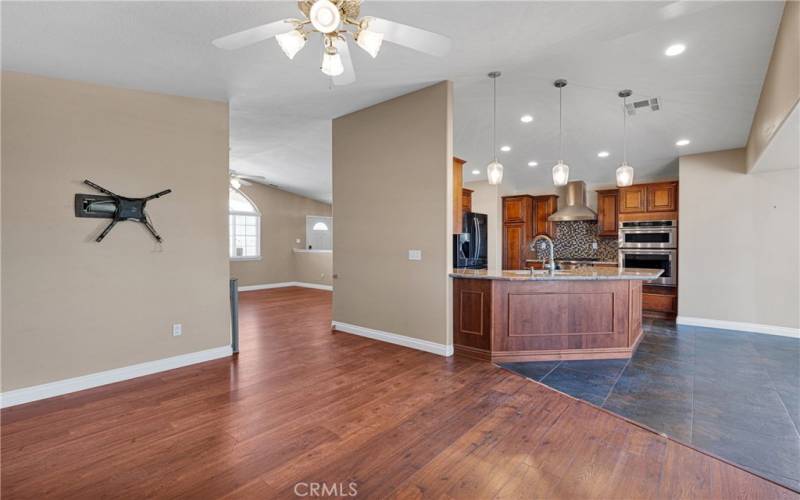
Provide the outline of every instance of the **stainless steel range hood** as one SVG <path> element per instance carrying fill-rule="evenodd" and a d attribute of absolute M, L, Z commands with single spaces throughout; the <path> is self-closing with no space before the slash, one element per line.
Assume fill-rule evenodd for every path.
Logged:
<path fill-rule="evenodd" d="M 585 183 L 582 181 L 572 181 L 567 184 L 566 189 L 566 206 L 559 210 L 548 218 L 549 221 L 593 221 L 597 220 L 597 216 L 595 212 L 588 208 L 586 202 Z"/>

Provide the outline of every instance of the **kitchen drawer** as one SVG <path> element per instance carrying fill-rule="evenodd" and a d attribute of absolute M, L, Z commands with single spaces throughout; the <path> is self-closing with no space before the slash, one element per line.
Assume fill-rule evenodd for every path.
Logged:
<path fill-rule="evenodd" d="M 642 306 L 644 310 L 648 310 L 667 313 L 675 313 L 677 308 L 676 305 L 676 296 L 672 295 L 659 294 L 643 293 L 642 296 Z"/>

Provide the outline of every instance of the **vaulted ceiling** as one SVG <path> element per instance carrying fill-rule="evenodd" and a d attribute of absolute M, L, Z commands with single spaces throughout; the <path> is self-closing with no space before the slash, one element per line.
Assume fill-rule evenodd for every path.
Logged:
<path fill-rule="evenodd" d="M 468 161 L 466 180 L 473 179 L 470 166 L 482 170 L 490 158 L 488 71 L 503 71 L 498 83 L 498 145 L 511 145 L 509 153 L 498 153 L 506 168 L 506 182 L 523 191 L 545 190 L 550 182 L 550 167 L 558 158 L 558 94 L 551 82 L 560 77 L 570 80 L 565 92 L 565 160 L 571 165 L 572 177 L 595 184 L 612 183 L 614 170 L 621 157 L 622 115 L 617 90 L 631 87 L 635 98 L 657 96 L 663 100 L 660 112 L 641 112 L 629 120 L 629 159 L 639 180 L 674 176 L 677 155 L 744 146 L 783 8 L 782 2 L 383 2 L 369 1 L 362 6 L 362 14 L 382 17 L 444 34 L 454 39 L 452 53 L 442 60 L 386 43 L 376 60 L 357 48 L 352 50 L 358 80 L 352 85 L 334 88 L 319 70 L 320 50 L 310 44 L 290 62 L 272 40 L 233 52 L 220 51 L 209 43 L 216 37 L 277 19 L 298 16 L 295 2 L 2 2 L 2 69 L 180 95 L 230 101 L 231 114 L 231 169 L 263 176 L 283 189 L 330 202 L 331 195 L 331 119 L 446 78 L 455 82 L 454 152 Z M 684 55 L 666 58 L 663 49 L 676 41 L 688 45 Z M 518 118 L 527 112 L 535 119 L 524 125 Z M 691 144 L 679 149 L 674 142 L 689 137 Z M 611 153 L 606 159 L 596 157 L 601 149 Z M 527 167 L 528 161 L 538 161 L 539 167 Z"/>

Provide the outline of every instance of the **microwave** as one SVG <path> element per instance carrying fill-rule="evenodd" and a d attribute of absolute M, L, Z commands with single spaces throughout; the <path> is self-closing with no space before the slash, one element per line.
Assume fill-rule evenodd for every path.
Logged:
<path fill-rule="evenodd" d="M 620 222 L 619 226 L 618 241 L 619 248 L 638 249 L 672 249 L 677 248 L 677 222 L 673 220 L 666 220 L 664 221 L 632 221 Z"/>

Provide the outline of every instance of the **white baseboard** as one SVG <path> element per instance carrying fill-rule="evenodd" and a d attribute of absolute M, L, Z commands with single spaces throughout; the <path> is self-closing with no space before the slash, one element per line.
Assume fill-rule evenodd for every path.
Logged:
<path fill-rule="evenodd" d="M 333 321 L 332 328 L 343 332 L 352 334 L 407 347 L 443 356 L 453 356 L 453 346 L 433 342 L 414 338 L 398 334 L 373 329 L 351 324 Z"/>
<path fill-rule="evenodd" d="M 62 395 L 143 376 L 216 359 L 232 355 L 231 346 L 224 346 L 171 357 L 86 375 L 0 393 L 0 408 L 4 408 L 30 402 Z"/>
<path fill-rule="evenodd" d="M 332 285 L 327 285 L 302 282 L 278 282 L 280 283 L 275 283 L 256 285 L 239 286 L 237 290 L 241 292 L 246 291 L 251 291 L 268 289 L 290 287 L 300 287 L 318 289 L 332 291 L 333 289 Z"/>
<path fill-rule="evenodd" d="M 782 336 L 800 338 L 800 329 L 796 328 L 750 323 L 711 319 L 681 316 L 676 317 L 676 324 L 731 330 Z"/>

